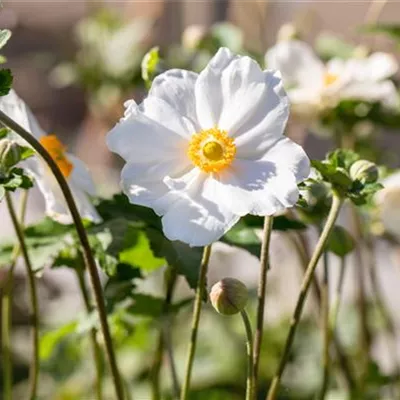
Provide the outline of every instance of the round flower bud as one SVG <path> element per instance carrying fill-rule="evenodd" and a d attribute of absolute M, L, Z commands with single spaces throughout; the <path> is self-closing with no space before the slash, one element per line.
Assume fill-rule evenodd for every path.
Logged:
<path fill-rule="evenodd" d="M 244 309 L 246 305 L 248 297 L 247 287 L 239 280 L 232 278 L 224 278 L 213 286 L 210 293 L 210 299 L 213 306 L 219 314 L 228 315 L 233 315 L 238 313 Z"/>
<path fill-rule="evenodd" d="M 20 146 L 15 142 L 8 139 L 4 139 L 0 141 L 0 174 L 8 173 L 6 172 L 15 165 L 21 160 L 21 155 Z"/>
<path fill-rule="evenodd" d="M 182 43 L 184 47 L 190 50 L 194 50 L 197 49 L 200 43 L 206 36 L 208 32 L 207 28 L 204 26 L 199 24 L 197 25 L 191 25 L 187 27 L 184 31 L 182 35 Z"/>
<path fill-rule="evenodd" d="M 377 166 L 373 163 L 369 161 L 365 160 L 359 160 L 351 165 L 350 170 L 350 175 L 352 179 L 356 180 L 356 179 L 364 183 L 373 183 L 377 181 L 379 176 L 379 172 Z"/>

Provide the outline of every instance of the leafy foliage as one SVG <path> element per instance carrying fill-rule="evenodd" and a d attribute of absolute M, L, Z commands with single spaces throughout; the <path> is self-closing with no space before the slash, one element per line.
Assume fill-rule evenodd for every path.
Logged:
<path fill-rule="evenodd" d="M 8 94 L 11 88 L 13 81 L 13 76 L 10 69 L 6 69 L 2 68 L 4 69 L 0 69 L 0 96 L 4 96 Z"/>

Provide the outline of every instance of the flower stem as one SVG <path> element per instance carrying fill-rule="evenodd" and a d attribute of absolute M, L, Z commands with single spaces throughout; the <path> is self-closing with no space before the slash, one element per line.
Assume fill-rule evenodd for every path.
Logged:
<path fill-rule="evenodd" d="M 320 257 L 324 251 L 324 247 L 333 228 L 342 205 L 342 201 L 334 192 L 331 208 L 325 225 L 307 268 L 301 287 L 300 293 L 295 308 L 289 332 L 279 366 L 271 384 L 267 397 L 267 400 L 275 400 L 277 396 L 278 391 L 282 375 L 288 361 L 295 334 L 298 326 L 308 292 L 313 279 L 314 273 Z"/>
<path fill-rule="evenodd" d="M 186 366 L 186 370 L 180 398 L 182 400 L 187 400 L 188 398 L 193 364 L 196 347 L 196 343 L 199 323 L 205 286 L 206 286 L 206 278 L 211 252 L 211 245 L 207 245 L 204 249 L 203 255 L 200 267 L 198 283 L 196 292 L 192 324 L 190 340 L 188 353 Z"/>
<path fill-rule="evenodd" d="M 246 400 L 253 400 L 254 392 L 253 371 L 252 373 L 253 363 L 253 341 L 251 325 L 247 312 L 244 310 L 242 310 L 241 313 L 246 332 L 246 342 L 248 362 L 247 378 L 246 385 Z"/>
<path fill-rule="evenodd" d="M 96 371 L 96 383 L 95 383 L 97 399 L 102 400 L 103 396 L 103 389 L 102 385 L 103 373 L 103 363 L 101 349 L 97 339 L 97 333 L 95 328 L 92 328 L 90 332 L 90 336 L 94 360 Z M 89 294 L 85 284 L 83 272 L 80 268 L 76 268 L 76 275 L 84 303 L 87 314 L 90 314 L 93 310 L 90 300 Z"/>
<path fill-rule="evenodd" d="M 24 139 L 42 157 L 49 167 L 58 183 L 64 196 L 74 222 L 77 233 L 82 246 L 85 264 L 89 272 L 91 282 L 102 331 L 104 339 L 106 352 L 108 357 L 116 394 L 116 400 L 123 400 L 124 396 L 123 385 L 119 373 L 110 332 L 101 284 L 95 260 L 91 250 L 88 238 L 78 210 L 71 191 L 65 178 L 55 162 L 49 154 L 36 138 L 0 110 L 0 121 Z"/>
<path fill-rule="evenodd" d="M 336 325 L 339 311 L 342 297 L 344 278 L 346 267 L 346 257 L 341 257 L 341 261 L 340 265 L 339 276 L 335 292 L 335 296 L 332 305 L 331 313 L 330 314 L 330 325 L 333 333 L 336 329 Z"/>
<path fill-rule="evenodd" d="M 322 383 L 321 390 L 318 397 L 321 400 L 325 400 L 326 392 L 328 387 L 330 370 L 330 355 L 329 351 L 330 347 L 331 332 L 331 328 L 329 322 L 329 310 L 330 306 L 329 301 L 329 279 L 328 258 L 328 254 L 326 250 L 323 255 L 324 265 L 322 288 L 322 316 L 323 338 L 323 358 L 322 362 L 323 366 L 323 378 Z"/>
<path fill-rule="evenodd" d="M 14 247 L 11 258 L 11 263 L 3 290 L 2 301 L 1 305 L 2 309 L 1 315 L 2 321 L 1 341 L 2 345 L 3 384 L 3 394 L 4 400 L 12 400 L 13 370 L 11 357 L 12 353 L 11 348 L 11 340 L 10 336 L 12 321 L 11 312 L 12 314 L 12 300 L 14 276 L 13 275 L 15 266 L 21 250 L 18 242 Z M 19 218 L 22 227 L 24 224 L 28 195 L 28 191 L 24 190 L 21 195 Z"/>
<path fill-rule="evenodd" d="M 39 333 L 38 310 L 38 302 L 35 278 L 34 273 L 27 249 L 23 229 L 18 220 L 9 192 L 6 192 L 5 196 L 7 205 L 10 215 L 17 237 L 22 254 L 25 263 L 30 291 L 30 295 L 32 310 L 31 322 L 32 324 L 32 340 L 33 352 L 32 363 L 30 367 L 29 377 L 30 381 L 29 398 L 31 400 L 35 400 L 37 396 L 37 388 L 39 372 Z"/>
<path fill-rule="evenodd" d="M 260 257 L 260 273 L 258 291 L 257 295 L 258 297 L 257 322 L 254 342 L 253 359 L 253 366 L 252 370 L 254 391 L 253 396 L 256 396 L 258 384 L 258 373 L 263 333 L 264 321 L 264 314 L 267 279 L 267 275 L 269 267 L 269 251 L 273 220 L 273 216 L 268 216 L 264 218 L 263 236 Z"/>

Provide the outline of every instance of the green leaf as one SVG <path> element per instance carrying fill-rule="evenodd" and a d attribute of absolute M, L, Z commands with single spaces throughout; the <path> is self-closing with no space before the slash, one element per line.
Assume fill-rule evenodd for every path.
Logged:
<path fill-rule="evenodd" d="M 353 238 L 347 230 L 341 226 L 335 225 L 329 237 L 327 244 L 327 250 L 335 254 L 340 257 L 344 257 L 345 256 L 354 250 L 355 246 L 355 242 Z"/>
<path fill-rule="evenodd" d="M 2 127 L 1 129 L 0 127 L 0 139 L 2 139 L 6 137 L 11 131 L 10 129 L 6 127 Z"/>
<path fill-rule="evenodd" d="M 195 289 L 197 286 L 199 270 L 203 251 L 202 248 L 196 247 L 191 247 L 184 243 L 177 241 L 170 241 L 164 237 L 161 231 L 153 228 L 147 228 L 146 232 L 149 239 L 151 248 L 154 254 L 158 258 L 163 258 L 167 260 L 168 265 L 176 269 L 177 273 L 184 276 L 191 288 Z"/>
<path fill-rule="evenodd" d="M 10 30 L 6 29 L 1 29 L 0 32 L 0 49 L 3 48 L 10 38 L 12 34 L 12 33 Z"/>
<path fill-rule="evenodd" d="M 0 179 L 0 182 L 6 190 L 14 191 L 18 188 L 27 189 L 32 188 L 33 184 L 32 178 L 26 175 L 25 174 L 23 169 L 19 168 L 12 168 L 9 174 L 6 178 Z"/>
<path fill-rule="evenodd" d="M 324 60 L 328 60 L 332 58 L 338 58 L 347 59 L 352 57 L 354 53 L 355 47 L 334 35 L 327 33 L 323 33 L 317 36 L 315 43 L 315 47 L 316 51 Z"/>
<path fill-rule="evenodd" d="M 75 332 L 77 326 L 77 322 L 74 321 L 60 327 L 55 330 L 53 330 L 41 335 L 39 346 L 40 359 L 44 361 L 48 360 L 51 356 L 57 345 L 67 336 Z"/>
<path fill-rule="evenodd" d="M 21 160 L 25 160 L 30 157 L 34 155 L 35 153 L 35 151 L 30 147 L 24 146 L 20 146 L 21 156 Z"/>
<path fill-rule="evenodd" d="M 0 202 L 2 201 L 5 195 L 5 189 L 1 184 L 0 186 Z"/>
<path fill-rule="evenodd" d="M 385 34 L 398 41 L 400 41 L 400 25 L 396 24 L 375 24 L 373 25 L 365 25 L 361 27 L 361 31 L 367 33 L 381 33 Z"/>
<path fill-rule="evenodd" d="M 8 94 L 11 88 L 13 81 L 13 77 L 10 69 L 1 69 L 0 72 L 0 96 L 4 96 Z"/>
<path fill-rule="evenodd" d="M 158 71 L 160 60 L 159 51 L 159 47 L 153 47 L 147 52 L 143 58 L 141 65 L 141 69 L 142 77 L 145 83 L 147 88 L 150 88 L 152 82 Z"/>

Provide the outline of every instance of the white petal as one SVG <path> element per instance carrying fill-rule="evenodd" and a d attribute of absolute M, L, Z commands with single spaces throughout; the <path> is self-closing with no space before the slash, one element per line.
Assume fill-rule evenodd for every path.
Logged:
<path fill-rule="evenodd" d="M 284 137 L 263 156 L 263 160 L 271 161 L 280 169 L 288 169 L 292 173 L 293 173 L 298 183 L 309 177 L 310 173 L 310 160 L 302 147 L 286 137 Z"/>
<path fill-rule="evenodd" d="M 218 240 L 225 233 L 239 220 L 239 216 L 235 215 L 228 210 L 220 202 L 216 202 L 218 192 L 216 190 L 213 180 L 205 174 L 199 173 L 197 179 L 191 183 L 187 196 L 181 198 L 173 204 L 162 218 L 163 230 L 167 238 L 171 240 L 178 240 L 187 243 L 191 246 L 204 246 L 212 243 Z M 209 200 L 210 196 L 213 200 Z"/>
<path fill-rule="evenodd" d="M 242 160 L 235 160 L 231 169 L 227 170 L 216 176 L 215 183 L 217 190 L 216 198 L 234 213 L 242 216 L 247 214 L 260 215 L 271 215 L 286 208 L 291 207 L 297 202 L 299 193 L 294 175 L 289 169 L 281 168 L 271 161 L 263 160 L 254 161 Z"/>
<path fill-rule="evenodd" d="M 237 147 L 237 156 L 240 158 L 257 158 L 258 155 L 263 153 L 282 137 L 287 121 L 289 114 L 289 104 L 287 96 L 283 88 L 282 80 L 277 72 L 266 71 L 263 72 L 265 84 L 265 88 L 262 98 L 254 108 L 251 118 L 244 122 L 237 131 L 232 134 L 235 139 L 235 143 Z"/>
<path fill-rule="evenodd" d="M 153 82 L 148 95 L 161 98 L 180 114 L 190 119 L 197 131 L 200 128 L 197 121 L 195 98 L 195 85 L 198 75 L 199 74 L 193 72 L 179 69 L 171 69 L 157 76 Z"/>
<path fill-rule="evenodd" d="M 80 159 L 73 155 L 67 152 L 66 156 L 71 163 L 73 164 L 73 168 L 71 174 L 68 179 L 73 185 L 83 191 L 92 196 L 96 196 L 96 191 L 94 183 L 88 168 Z"/>
<path fill-rule="evenodd" d="M 120 121 L 108 134 L 106 140 L 108 146 L 110 150 L 118 154 L 126 160 L 133 160 L 136 162 L 158 162 L 160 159 L 178 157 L 185 152 L 187 145 L 187 141 L 180 135 L 143 114 L 137 106 L 133 106 L 128 117 Z"/>
<path fill-rule="evenodd" d="M 199 75 L 195 85 L 196 110 L 199 123 L 203 129 L 209 129 L 217 126 L 222 109 L 223 101 L 221 83 L 221 76 L 223 72 L 238 56 L 233 54 L 231 51 L 226 48 L 221 48 L 211 60 L 203 71 Z"/>
<path fill-rule="evenodd" d="M 382 102 L 383 105 L 393 108 L 399 106 L 399 97 L 395 86 L 392 81 L 387 80 L 380 82 L 355 82 L 350 84 L 341 90 L 340 94 L 342 98 L 346 99 L 352 99 L 363 100 L 371 102 Z"/>
<path fill-rule="evenodd" d="M 221 75 L 222 107 L 221 114 L 217 124 L 219 128 L 228 132 L 230 136 L 234 136 L 245 122 L 251 120 L 257 110 L 257 106 L 262 105 L 266 114 L 269 110 L 268 105 L 269 96 L 274 94 L 273 90 L 269 86 L 270 81 L 255 61 L 248 57 L 240 57 L 230 63 Z"/>
<path fill-rule="evenodd" d="M 188 167 L 188 163 L 180 163 L 175 160 L 164 160 L 157 163 L 149 164 L 144 163 L 140 164 L 132 162 L 128 162 L 121 171 L 121 182 L 124 193 L 127 195 L 131 203 L 145 206 L 153 208 L 157 214 L 162 215 L 170 204 L 175 198 L 172 192 L 169 188 L 162 180 L 167 176 L 174 178 L 185 173 Z"/>
<path fill-rule="evenodd" d="M 266 54 L 266 63 L 268 68 L 279 70 L 286 85 L 291 85 L 307 87 L 318 86 L 322 85 L 324 73 L 324 66 L 322 62 L 316 55 L 311 47 L 304 42 L 294 40 L 290 41 L 281 41 L 269 50 Z"/>

